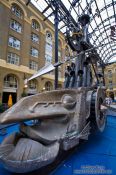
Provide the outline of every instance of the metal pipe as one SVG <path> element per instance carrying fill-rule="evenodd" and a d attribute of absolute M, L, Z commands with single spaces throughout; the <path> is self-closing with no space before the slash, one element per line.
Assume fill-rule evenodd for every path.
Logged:
<path fill-rule="evenodd" d="M 83 87 L 87 87 L 87 72 L 88 66 L 88 62 L 85 61 L 84 63 L 83 74 Z"/>
<path fill-rule="evenodd" d="M 76 65 L 75 70 L 75 87 L 77 88 L 78 87 L 78 83 L 79 79 L 78 76 L 78 72 L 80 68 L 81 55 L 80 55 L 78 56 L 77 57 L 75 63 L 75 67 Z"/>
<path fill-rule="evenodd" d="M 89 64 L 87 67 L 87 87 L 90 87 L 91 85 L 91 75 L 90 77 L 91 68 Z"/>
<path fill-rule="evenodd" d="M 98 85 L 99 83 L 99 81 L 98 76 L 96 72 L 95 68 L 91 59 L 90 60 L 91 64 L 96 77 L 97 81 Z"/>

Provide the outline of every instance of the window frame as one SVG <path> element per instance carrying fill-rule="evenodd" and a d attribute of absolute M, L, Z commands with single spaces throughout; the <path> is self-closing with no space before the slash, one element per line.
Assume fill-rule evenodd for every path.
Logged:
<path fill-rule="evenodd" d="M 21 41 L 17 39 L 17 38 L 13 36 L 9 36 L 8 40 L 8 47 L 9 46 L 16 49 L 17 50 L 21 50 Z M 13 42 L 11 42 L 9 41 L 11 38 Z M 18 40 L 19 44 L 14 43 L 17 42 Z M 11 43 L 11 44 L 10 45 L 10 43 Z"/>
<path fill-rule="evenodd" d="M 23 18 L 23 11 L 22 10 L 18 5 L 14 4 L 13 4 L 11 8 L 12 13 L 16 16 L 21 19 Z M 14 7 L 14 11 L 13 9 Z M 17 9 L 16 10 L 16 8 L 17 8 Z"/>
<path fill-rule="evenodd" d="M 9 64 L 13 64 L 19 66 L 20 62 L 20 56 L 17 55 L 17 54 L 10 52 L 9 52 L 7 56 L 7 61 Z M 13 59 L 14 59 L 14 60 L 13 61 Z"/>
<path fill-rule="evenodd" d="M 35 43 L 39 44 L 39 36 L 36 34 L 35 33 L 31 33 L 31 41 Z M 34 36 L 33 38 L 34 34 L 38 39 L 37 42 L 35 39 L 34 41 Z"/>
<path fill-rule="evenodd" d="M 46 34 L 46 38 L 45 51 L 45 65 L 51 63 L 52 63 L 53 55 L 53 45 L 52 36 L 51 32 L 47 31 Z"/>
<path fill-rule="evenodd" d="M 51 82 L 49 81 L 48 80 L 45 84 L 45 90 L 47 91 L 51 91 L 53 88 L 53 86 Z"/>
<path fill-rule="evenodd" d="M 30 53 L 32 57 L 38 58 L 39 57 L 39 51 L 37 51 L 39 50 L 34 47 L 31 47 Z M 37 55 L 33 52 L 36 51 L 38 52 L 38 54 Z"/>
<path fill-rule="evenodd" d="M 37 21 L 33 19 L 32 22 L 31 26 L 34 30 L 39 31 L 40 31 L 40 26 L 38 22 L 39 21 Z"/>
<path fill-rule="evenodd" d="M 35 80 L 31 80 L 30 82 L 29 80 L 28 88 L 29 86 L 29 90 L 35 90 L 36 92 L 37 88 L 37 82 Z"/>
<path fill-rule="evenodd" d="M 22 33 L 22 25 L 17 21 L 13 19 L 11 19 L 10 24 L 10 28 L 18 33 Z M 19 30 L 14 27 L 12 27 L 12 24 L 15 25 L 17 24 L 15 23 L 19 24 L 19 25 L 21 29 Z M 15 24 L 12 23 L 13 21 L 14 23 Z"/>
<path fill-rule="evenodd" d="M 29 63 L 29 69 L 37 71 L 38 69 L 38 63 L 36 61 L 30 60 Z"/>
<path fill-rule="evenodd" d="M 8 74 L 5 78 L 4 76 L 4 88 L 10 88 L 17 89 L 18 87 L 18 82 L 17 78 L 13 75 L 12 74 Z M 7 78 L 12 77 L 14 79 L 12 81 Z"/>

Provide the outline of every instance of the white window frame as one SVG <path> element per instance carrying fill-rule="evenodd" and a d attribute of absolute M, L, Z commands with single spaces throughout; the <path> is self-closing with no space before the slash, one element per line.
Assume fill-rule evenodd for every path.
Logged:
<path fill-rule="evenodd" d="M 31 51 L 30 52 L 31 56 L 36 57 L 34 58 L 38 58 L 39 54 L 39 52 L 36 48 L 32 47 L 31 46 Z"/>
<path fill-rule="evenodd" d="M 16 5 L 13 5 L 11 9 L 11 10 L 17 17 L 22 19 L 23 13 L 22 15 L 22 10 L 20 9 L 21 8 Z"/>
<path fill-rule="evenodd" d="M 7 61 L 8 63 L 13 64 L 19 66 L 20 58 L 17 54 L 9 52 L 7 57 Z"/>
<path fill-rule="evenodd" d="M 39 44 L 39 36 L 34 33 L 31 33 L 31 40 L 36 43 Z"/>
<path fill-rule="evenodd" d="M 53 63 L 52 62 L 52 57 L 50 55 L 46 54 L 45 53 L 45 57 L 46 63 L 45 64 Z"/>
<path fill-rule="evenodd" d="M 9 36 L 8 46 L 12 47 L 18 50 L 20 50 L 21 46 L 21 44 L 20 40 L 19 40 L 12 36 Z"/>
<path fill-rule="evenodd" d="M 36 20 L 32 20 L 32 28 L 36 30 L 37 31 L 39 31 L 40 27 L 38 22 Z"/>
<path fill-rule="evenodd" d="M 29 68 L 36 71 L 38 70 L 38 63 L 32 60 L 30 60 L 29 64 Z"/>
<path fill-rule="evenodd" d="M 20 23 L 13 19 L 11 19 L 10 24 L 10 28 L 19 33 L 23 32 L 22 31 L 22 25 Z"/>
<path fill-rule="evenodd" d="M 52 43 L 52 34 L 50 32 L 46 32 L 46 41 Z"/>
<path fill-rule="evenodd" d="M 61 51 L 59 49 L 58 53 L 58 57 L 61 57 Z"/>
<path fill-rule="evenodd" d="M 4 88 L 10 88 L 17 89 L 18 87 L 18 83 L 17 78 L 13 75 L 7 75 L 4 79 Z M 10 76 L 10 80 L 9 78 Z"/>
<path fill-rule="evenodd" d="M 52 37 L 52 34 L 50 32 L 46 32 L 46 39 L 45 52 L 45 64 L 48 64 L 52 62 L 52 58 L 53 54 L 52 52 L 53 52 Z"/>
<path fill-rule="evenodd" d="M 30 90 L 37 90 L 37 82 L 35 80 L 31 80 L 31 82 L 30 80 L 28 86 Z"/>
<path fill-rule="evenodd" d="M 46 91 L 50 91 L 54 88 L 53 87 L 52 83 L 48 81 L 48 82 L 45 83 L 45 89 Z"/>

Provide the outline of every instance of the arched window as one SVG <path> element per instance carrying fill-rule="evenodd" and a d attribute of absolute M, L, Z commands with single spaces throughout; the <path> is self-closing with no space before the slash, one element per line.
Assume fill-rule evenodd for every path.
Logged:
<path fill-rule="evenodd" d="M 62 41 L 58 40 L 58 54 L 59 60 L 61 57 L 61 42 Z"/>
<path fill-rule="evenodd" d="M 8 74 L 4 79 L 4 87 L 7 88 L 13 88 L 17 89 L 18 87 L 18 82 L 16 77 L 14 76 L 16 75 Z"/>
<path fill-rule="evenodd" d="M 58 73 L 58 77 L 61 78 L 62 73 L 61 66 L 59 66 Z"/>
<path fill-rule="evenodd" d="M 52 42 L 52 34 L 50 32 L 46 32 L 46 41 L 50 43 Z"/>
<path fill-rule="evenodd" d="M 61 42 L 59 38 L 58 43 L 58 48 L 61 49 Z"/>
<path fill-rule="evenodd" d="M 46 91 L 50 91 L 54 88 L 53 87 L 52 83 L 48 81 L 48 82 L 45 83 L 45 89 Z"/>
<path fill-rule="evenodd" d="M 112 80 L 109 80 L 109 89 L 113 89 L 113 84 Z"/>
<path fill-rule="evenodd" d="M 29 82 L 29 89 L 33 90 L 37 90 L 37 81 L 36 80 L 32 80 L 30 81 Z"/>
<path fill-rule="evenodd" d="M 40 30 L 40 26 L 38 22 L 37 21 L 33 19 L 32 22 L 32 28 L 38 31 Z"/>
<path fill-rule="evenodd" d="M 18 5 L 14 4 L 13 4 L 11 8 L 11 10 L 17 17 L 22 19 L 23 17 L 23 11 L 22 10 Z"/>
<path fill-rule="evenodd" d="M 112 78 L 112 70 L 108 70 L 108 77 L 111 78 Z"/>
<path fill-rule="evenodd" d="M 52 61 L 52 34 L 50 32 L 46 32 L 46 40 L 45 53 L 45 58 L 46 60 L 45 59 L 46 64 L 53 62 Z"/>

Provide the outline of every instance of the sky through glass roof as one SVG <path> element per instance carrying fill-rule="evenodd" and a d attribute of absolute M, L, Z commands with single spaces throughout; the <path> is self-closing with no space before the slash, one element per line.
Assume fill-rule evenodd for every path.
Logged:
<path fill-rule="evenodd" d="M 74 0 L 59 0 L 64 4 L 68 11 L 70 11 L 71 15 L 76 22 L 77 22 L 79 16 L 85 13 L 85 15 L 90 7 L 92 12 L 91 15 L 91 20 L 89 28 L 89 34 L 91 43 L 95 46 L 97 46 L 101 44 L 105 44 L 104 45 L 101 49 L 100 46 L 97 50 L 99 54 L 102 59 L 106 63 L 113 60 L 116 61 L 116 0 L 79 0 L 78 4 L 77 2 L 74 8 L 73 4 Z M 42 12 L 49 4 L 50 0 L 31 0 L 32 3 Z M 65 35 L 66 29 L 66 25 L 62 19 L 59 23 L 59 28 Z M 52 13 L 53 9 L 51 8 L 49 8 L 44 14 L 46 17 L 50 15 Z M 52 14 L 49 18 L 49 19 L 53 24 L 54 22 L 54 17 Z M 115 29 L 113 37 L 111 31 Z"/>

